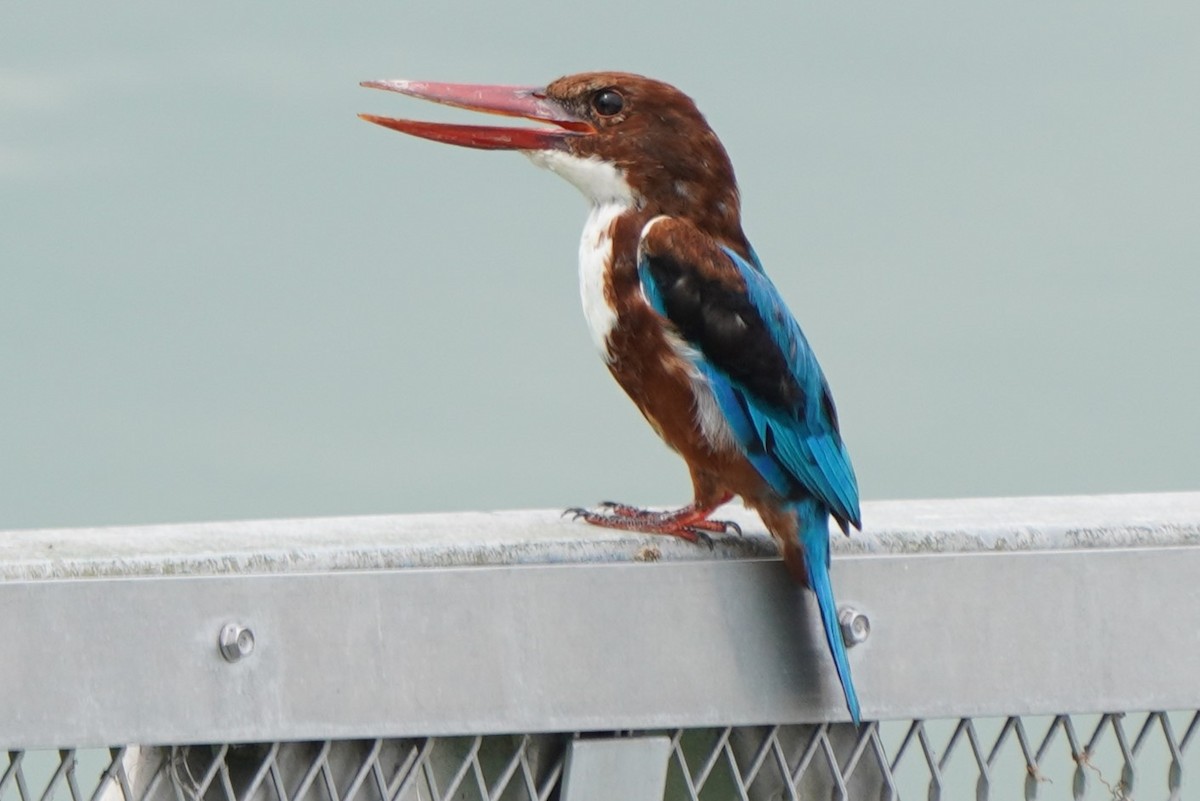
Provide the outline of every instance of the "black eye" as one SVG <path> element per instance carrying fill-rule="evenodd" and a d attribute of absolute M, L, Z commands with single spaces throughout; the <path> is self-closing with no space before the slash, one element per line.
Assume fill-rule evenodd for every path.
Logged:
<path fill-rule="evenodd" d="M 615 90 L 611 89 L 605 89 L 596 93 L 592 99 L 592 106 L 596 112 L 602 116 L 609 117 L 617 114 L 624 108 L 624 100 L 621 94 Z"/>

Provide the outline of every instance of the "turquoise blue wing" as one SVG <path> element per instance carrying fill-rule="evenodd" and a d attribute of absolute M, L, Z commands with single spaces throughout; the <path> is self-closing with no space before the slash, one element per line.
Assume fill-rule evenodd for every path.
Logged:
<path fill-rule="evenodd" d="M 859 528 L 861 519 L 857 481 L 840 432 L 835 405 L 826 380 L 809 343 L 752 250 L 744 257 L 730 247 L 718 244 L 684 221 L 664 220 L 647 227 L 639 252 L 639 275 L 645 297 L 659 314 L 670 320 L 695 353 L 696 366 L 707 379 L 722 412 L 746 456 L 775 491 L 788 499 L 817 498 L 846 530 L 848 523 Z"/>

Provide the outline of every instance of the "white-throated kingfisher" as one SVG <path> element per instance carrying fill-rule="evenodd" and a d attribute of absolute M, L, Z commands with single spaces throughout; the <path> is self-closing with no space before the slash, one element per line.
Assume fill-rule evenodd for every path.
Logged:
<path fill-rule="evenodd" d="M 580 290 L 588 329 L 609 370 L 661 438 L 687 462 L 694 488 L 693 503 L 676 511 L 654 512 L 609 502 L 597 510 L 568 510 L 592 524 L 710 541 L 710 534 L 737 530 L 733 524 L 709 518 L 713 511 L 736 495 L 757 512 L 778 543 L 790 572 L 816 595 L 825 634 L 852 719 L 859 723 L 860 713 L 830 580 L 829 517 L 845 532 L 861 527 L 858 489 L 827 382 L 808 343 L 741 229 L 739 193 L 731 163 L 716 135 L 688 96 L 668 84 L 629 73 L 596 72 L 567 76 L 539 88 L 404 81 L 369 81 L 362 85 L 472 110 L 550 123 L 542 127 L 462 125 L 360 115 L 364 120 L 419 137 L 472 148 L 519 151 L 576 186 L 591 204 L 579 249 Z"/>

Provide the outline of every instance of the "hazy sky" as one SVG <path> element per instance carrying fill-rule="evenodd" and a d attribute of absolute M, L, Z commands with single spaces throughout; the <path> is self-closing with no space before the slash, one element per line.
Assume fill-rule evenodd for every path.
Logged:
<path fill-rule="evenodd" d="M 606 498 L 665 505 L 689 500 L 687 475 L 613 383 L 592 348 L 578 304 L 575 257 L 586 204 L 573 188 L 514 154 L 471 152 L 411 139 L 358 121 L 355 112 L 445 118 L 445 110 L 357 87 L 364 78 L 411 78 L 533 84 L 585 69 L 626 69 L 666 79 L 692 93 L 731 152 L 742 187 L 746 231 L 810 338 L 831 381 L 865 498 L 1178 490 L 1200 487 L 1200 11 L 1196 3 L 646 3 L 437 3 L 268 6 L 240 3 L 100 5 L 80 1 L 0 9 L 0 527 L 578 505 Z"/>

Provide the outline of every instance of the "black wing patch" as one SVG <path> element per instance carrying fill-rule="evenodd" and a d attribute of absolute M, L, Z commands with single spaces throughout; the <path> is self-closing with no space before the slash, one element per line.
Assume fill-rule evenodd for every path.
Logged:
<path fill-rule="evenodd" d="M 666 255 L 646 256 L 645 266 L 658 289 L 666 315 L 689 343 L 698 348 L 709 362 L 762 401 L 797 417 L 802 417 L 807 400 L 803 389 L 793 376 L 787 359 L 743 287 L 730 287 L 726 281 L 705 276 Z"/>

